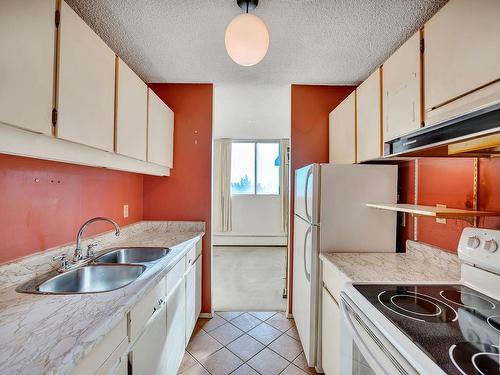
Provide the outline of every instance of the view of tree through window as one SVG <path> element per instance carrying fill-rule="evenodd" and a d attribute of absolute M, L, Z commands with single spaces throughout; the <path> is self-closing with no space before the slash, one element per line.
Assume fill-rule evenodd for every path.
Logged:
<path fill-rule="evenodd" d="M 275 142 L 236 142 L 232 144 L 231 163 L 231 194 L 236 195 L 242 194 L 251 195 L 278 195 L 280 192 L 280 148 L 279 143 Z"/>

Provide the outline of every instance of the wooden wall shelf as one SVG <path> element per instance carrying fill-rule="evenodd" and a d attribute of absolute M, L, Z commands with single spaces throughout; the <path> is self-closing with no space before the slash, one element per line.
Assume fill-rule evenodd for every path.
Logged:
<path fill-rule="evenodd" d="M 367 203 L 366 206 L 374 208 L 399 212 L 403 212 L 418 216 L 423 216 L 436 218 L 457 219 L 473 222 L 475 217 L 494 216 L 500 216 L 500 212 L 488 211 L 480 211 L 461 209 L 442 207 L 420 205 L 404 204 Z"/>

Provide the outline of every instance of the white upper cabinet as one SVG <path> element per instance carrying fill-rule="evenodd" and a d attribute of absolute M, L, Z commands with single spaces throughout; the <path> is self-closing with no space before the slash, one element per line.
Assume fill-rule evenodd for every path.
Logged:
<path fill-rule="evenodd" d="M 120 154 L 136 158 L 142 160 L 146 160 L 147 134 L 147 119 L 148 97 L 148 90 L 146 85 L 122 60 L 117 57 L 117 81 L 115 121 L 116 121 L 116 152 Z"/>
<path fill-rule="evenodd" d="M 115 54 L 63 0 L 61 8 L 58 109 L 57 134 L 59 138 L 83 144 L 107 151 L 113 151 L 114 145 L 114 108 L 115 86 Z"/>
<path fill-rule="evenodd" d="M 383 65 L 383 137 L 384 141 L 388 141 L 416 130 L 421 127 L 421 64 L 420 41 L 420 31 L 416 33 L 397 50 Z"/>
<path fill-rule="evenodd" d="M 493 83 L 500 79 L 500 0 L 451 0 L 433 17 L 425 25 L 424 31 L 425 47 L 424 57 L 425 97 L 425 105 L 426 125 L 435 123 L 470 111 L 476 108 L 500 99 L 500 82 Z"/>
<path fill-rule="evenodd" d="M 174 114 L 170 108 L 149 88 L 148 113 L 148 161 L 154 163 L 171 168 L 173 167 L 173 143 L 174 121 Z"/>
<path fill-rule="evenodd" d="M 48 134 L 52 134 L 53 84 L 53 72 L 55 37 L 55 0 L 37 0 L 7 1 L 0 1 L 0 121 L 5 123 L 36 132 Z"/>
<path fill-rule="evenodd" d="M 381 69 L 379 68 L 366 79 L 356 90 L 356 114 L 357 136 L 357 161 L 359 162 L 377 158 L 382 156 L 382 132 L 381 115 L 382 111 L 381 104 Z"/>
<path fill-rule="evenodd" d="M 341 164 L 351 164 L 356 162 L 356 94 L 354 90 L 351 94 L 330 113 L 329 122 L 329 155 L 330 163 Z"/>

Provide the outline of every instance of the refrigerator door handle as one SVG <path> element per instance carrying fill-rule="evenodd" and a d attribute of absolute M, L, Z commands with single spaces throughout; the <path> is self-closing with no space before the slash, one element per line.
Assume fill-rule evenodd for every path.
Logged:
<path fill-rule="evenodd" d="M 308 193 L 309 179 L 312 174 L 313 168 L 312 166 L 311 166 L 308 171 L 306 177 L 305 188 L 304 197 L 305 213 L 307 220 L 307 221 L 312 222 L 312 218 L 310 214 L 309 215 L 308 198 Z"/>
<path fill-rule="evenodd" d="M 309 283 L 310 281 L 310 273 L 307 269 L 306 263 L 307 257 L 306 255 L 307 251 L 306 252 L 307 246 L 307 241 L 308 237 L 311 233 L 312 229 L 312 225 L 310 225 L 307 230 L 304 238 L 303 255 L 303 261 L 305 276 Z"/>

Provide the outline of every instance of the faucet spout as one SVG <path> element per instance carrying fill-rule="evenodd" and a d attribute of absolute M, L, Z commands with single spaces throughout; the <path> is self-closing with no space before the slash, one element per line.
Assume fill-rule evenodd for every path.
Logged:
<path fill-rule="evenodd" d="M 76 246 L 74 256 L 74 260 L 75 262 L 83 260 L 84 258 L 82 251 L 81 244 L 83 234 L 87 227 L 92 223 L 98 221 L 105 221 L 110 223 L 114 226 L 115 230 L 115 235 L 118 236 L 120 235 L 120 228 L 118 224 L 113 220 L 109 218 L 103 217 L 95 217 L 85 222 L 81 227 L 78 232 L 76 240 Z"/>

